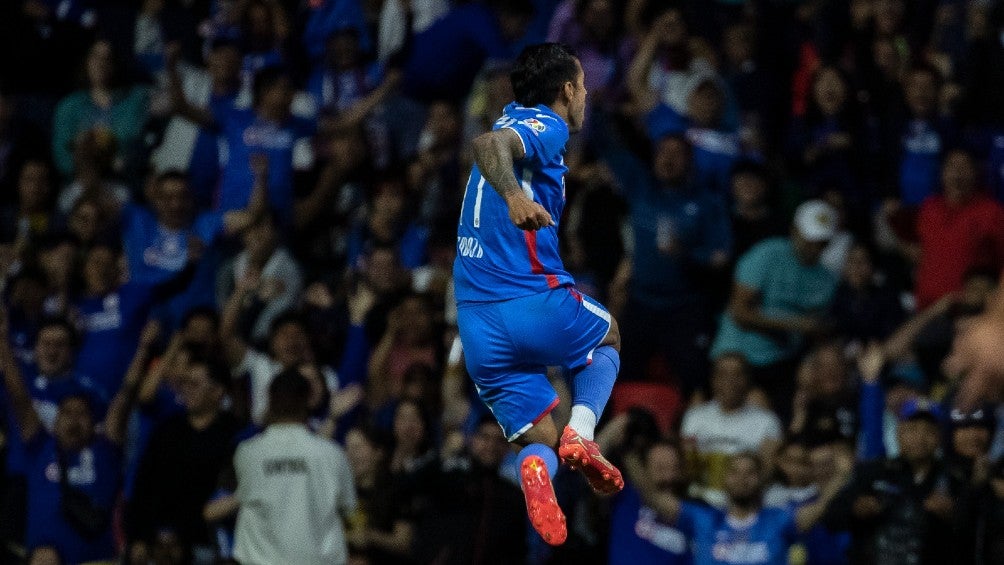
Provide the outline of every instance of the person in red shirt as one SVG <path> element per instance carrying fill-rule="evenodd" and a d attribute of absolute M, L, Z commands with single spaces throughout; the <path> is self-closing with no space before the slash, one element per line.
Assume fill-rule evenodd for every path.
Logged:
<path fill-rule="evenodd" d="M 978 190 L 977 168 L 972 155 L 960 148 L 947 152 L 942 165 L 942 194 L 928 197 L 922 204 L 917 220 L 917 231 L 919 238 L 919 259 L 916 280 L 916 298 L 918 308 L 923 308 L 933 303 L 946 294 L 959 290 L 965 273 L 974 267 L 1001 268 L 1004 264 L 1004 207 L 986 194 Z"/>

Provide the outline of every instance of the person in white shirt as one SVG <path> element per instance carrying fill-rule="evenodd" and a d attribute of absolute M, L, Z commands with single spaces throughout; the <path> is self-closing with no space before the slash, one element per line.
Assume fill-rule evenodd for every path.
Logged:
<path fill-rule="evenodd" d="M 354 512 L 357 504 L 353 476 L 345 452 L 334 443 L 313 434 L 307 429 L 309 385 L 297 369 L 290 369 L 278 374 L 270 385 L 268 426 L 263 433 L 240 444 L 234 458 L 237 487 L 236 496 L 239 507 L 236 525 L 234 558 L 244 565 L 269 565 L 281 563 L 340 565 L 348 560 L 344 518 Z"/>
<path fill-rule="evenodd" d="M 695 471 L 696 483 L 704 488 L 700 495 L 711 504 L 723 505 L 726 501 L 723 491 L 726 464 L 730 456 L 745 452 L 760 452 L 768 466 L 782 438 L 782 429 L 778 417 L 770 411 L 747 402 L 749 390 L 748 364 L 741 353 L 724 353 L 715 362 L 711 375 L 712 401 L 689 408 L 684 415 L 681 431 L 688 465 Z"/>

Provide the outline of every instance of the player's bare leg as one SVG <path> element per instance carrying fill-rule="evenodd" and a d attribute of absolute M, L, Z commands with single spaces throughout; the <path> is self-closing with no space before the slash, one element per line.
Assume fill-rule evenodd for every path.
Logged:
<path fill-rule="evenodd" d="M 602 455 L 597 444 L 593 440 L 593 430 L 602 410 L 601 406 L 581 404 L 577 401 L 573 404 L 571 421 L 563 430 L 558 451 L 562 463 L 583 473 L 594 492 L 602 494 L 612 494 L 622 490 L 624 483 L 621 472 Z M 592 370 L 603 382 L 597 383 L 600 388 L 607 386 L 601 402 L 605 404 L 619 365 L 620 334 L 616 320 L 611 319 L 610 329 L 594 353 L 594 365 L 582 371 Z M 591 378 L 594 382 L 597 376 L 586 374 L 581 378 Z M 589 382 L 589 386 L 598 386 L 593 382 Z"/>
<path fill-rule="evenodd" d="M 531 524 L 546 542 L 552 545 L 560 545 L 567 539 L 566 519 L 556 499 L 551 479 L 557 470 L 558 461 L 553 448 L 558 442 L 558 433 L 552 417 L 547 415 L 514 442 L 521 446 L 519 475 Z"/>

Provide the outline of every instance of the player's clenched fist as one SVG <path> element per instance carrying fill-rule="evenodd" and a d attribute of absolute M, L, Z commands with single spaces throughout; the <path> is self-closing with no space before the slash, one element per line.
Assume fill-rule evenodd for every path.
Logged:
<path fill-rule="evenodd" d="M 554 224 L 553 220 L 545 208 L 538 203 L 530 199 L 521 192 L 512 192 L 506 199 L 511 221 L 518 227 L 524 230 L 536 230 Z"/>

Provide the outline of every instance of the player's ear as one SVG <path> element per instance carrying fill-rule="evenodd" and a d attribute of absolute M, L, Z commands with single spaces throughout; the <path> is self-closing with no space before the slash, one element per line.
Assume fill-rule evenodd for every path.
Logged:
<path fill-rule="evenodd" d="M 563 84 L 562 91 L 566 99 L 569 101 L 574 100 L 575 84 L 570 81 L 567 81 Z"/>

